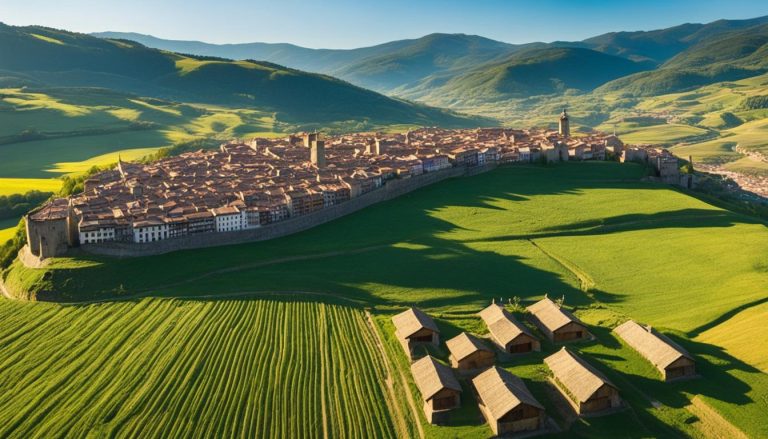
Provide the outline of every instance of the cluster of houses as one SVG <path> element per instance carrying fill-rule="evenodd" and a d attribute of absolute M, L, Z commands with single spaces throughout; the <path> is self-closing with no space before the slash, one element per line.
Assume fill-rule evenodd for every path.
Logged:
<path fill-rule="evenodd" d="M 31 253 L 41 259 L 62 254 L 70 247 L 115 241 L 141 244 L 203 233 L 231 233 L 264 226 L 326 209 L 383 187 L 392 179 L 405 179 L 450 168 L 547 161 L 604 160 L 610 155 L 618 158 L 625 145 L 615 136 L 600 134 L 571 138 L 568 130 L 522 130 L 498 128 L 451 130 L 436 128 L 425 128 L 404 133 L 355 133 L 323 138 L 316 132 L 276 139 L 235 140 L 221 145 L 218 150 L 202 150 L 179 155 L 148 164 L 119 162 L 116 168 L 93 175 L 84 182 L 84 192 L 69 198 L 56 199 L 26 216 L 28 242 Z"/>
<path fill-rule="evenodd" d="M 428 355 L 416 359 L 417 347 L 440 346 L 440 331 L 432 318 L 419 309 L 411 308 L 391 318 L 396 330 L 395 334 L 412 363 L 411 368 L 413 379 L 421 395 L 425 417 L 432 424 L 448 424 L 452 411 L 460 407 L 463 389 L 457 376 L 468 377 L 468 382 L 477 399 L 480 412 L 495 434 L 502 435 L 546 430 L 546 409 L 531 393 L 522 379 L 496 365 L 497 355 L 514 356 L 542 350 L 540 341 L 530 329 L 502 306 L 494 303 L 478 313 L 487 328 L 492 348 L 486 339 L 464 332 L 444 342 L 449 352 L 449 366 Z M 612 412 L 623 405 L 619 390 L 607 377 L 583 358 L 563 346 L 559 351 L 545 358 L 544 363 L 551 374 L 551 382 L 579 416 L 593 416 Z M 665 381 L 695 376 L 695 360 L 684 349 L 650 328 L 629 320 L 614 329 L 614 333 L 657 368 Z M 546 297 L 527 308 L 530 322 L 553 344 L 594 339 L 587 326 L 575 316 Z"/>

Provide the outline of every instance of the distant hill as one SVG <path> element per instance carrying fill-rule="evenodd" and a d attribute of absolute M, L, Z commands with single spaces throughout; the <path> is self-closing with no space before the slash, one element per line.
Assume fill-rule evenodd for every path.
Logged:
<path fill-rule="evenodd" d="M 584 46 L 598 51 L 639 61 L 650 61 L 660 65 L 681 52 L 699 43 L 726 33 L 768 23 L 768 16 L 745 20 L 720 20 L 706 24 L 684 24 L 664 29 L 649 31 L 623 32 L 612 32 L 587 39 L 581 42 Z"/>
<path fill-rule="evenodd" d="M 147 96 L 181 101 L 256 108 L 274 112 L 281 120 L 322 122 L 354 120 L 371 120 L 380 123 L 406 123 L 462 126 L 483 124 L 484 120 L 467 118 L 441 110 L 387 97 L 328 76 L 308 73 L 267 62 L 241 61 L 185 55 L 149 48 L 134 41 L 102 38 L 36 26 L 16 27 L 0 24 L 0 81 L 7 87 L 18 85 L 40 85 L 66 87 L 100 87 Z"/>
<path fill-rule="evenodd" d="M 302 70 L 328 74 L 367 88 L 385 92 L 409 83 L 415 82 L 438 72 L 472 67 L 504 56 L 531 45 L 518 46 L 472 35 L 435 33 L 420 38 L 394 41 L 374 46 L 347 50 L 325 49 L 310 49 L 283 43 L 274 44 L 266 43 L 223 44 L 219 45 L 193 41 L 166 40 L 143 34 L 115 32 L 101 32 L 92 35 L 104 38 L 123 39 L 136 41 L 147 46 L 176 52 L 236 59 L 254 59 L 277 63 Z"/>
<path fill-rule="evenodd" d="M 99 36 L 133 40 L 149 46 L 178 52 L 218 56 L 237 59 L 259 59 L 309 71 L 328 74 L 376 91 L 409 98 L 433 97 L 449 83 L 455 80 L 462 84 L 459 89 L 476 82 L 478 76 L 502 76 L 498 81 L 484 81 L 502 83 L 501 90 L 516 89 L 513 93 L 502 92 L 494 98 L 501 99 L 513 95 L 534 95 L 544 91 L 556 92 L 570 88 L 568 83 L 550 86 L 543 83 L 567 73 L 561 73 L 544 78 L 530 77 L 535 80 L 527 93 L 523 83 L 516 87 L 499 73 L 499 64 L 511 61 L 514 55 L 535 49 L 556 48 L 590 49 L 604 54 L 628 59 L 638 64 L 623 64 L 605 59 L 600 60 L 603 67 L 617 66 L 617 71 L 597 72 L 599 79 L 615 79 L 625 74 L 658 67 L 680 54 L 700 44 L 713 41 L 725 35 L 768 23 L 768 16 L 746 20 L 721 20 L 706 24 L 686 24 L 658 30 L 608 33 L 577 42 L 532 43 L 520 45 L 509 44 L 473 35 L 453 34 L 432 34 L 416 39 L 394 41 L 374 46 L 348 50 L 310 49 L 288 44 L 249 43 L 217 45 L 192 41 L 172 41 L 139 34 L 108 32 L 95 34 Z M 576 89 L 591 89 L 596 81 L 587 84 L 569 77 Z M 490 98 L 490 89 L 477 92 Z M 663 80 L 656 89 L 674 81 Z M 713 74 L 716 79 L 730 75 Z M 483 74 L 481 70 L 491 70 L 495 72 Z"/>
<path fill-rule="evenodd" d="M 417 88 L 406 95 L 410 97 L 423 99 L 430 102 L 440 102 L 444 105 L 450 105 L 459 102 L 490 102 L 513 98 L 524 98 L 530 96 L 563 93 L 569 90 L 589 91 L 608 81 L 643 70 L 653 68 L 650 63 L 636 62 L 620 57 L 608 55 L 587 48 L 557 48 L 533 49 L 514 54 L 503 61 L 489 64 L 476 68 L 465 74 L 452 78 L 435 88 Z"/>
<path fill-rule="evenodd" d="M 502 58 L 528 47 L 542 45 L 536 44 L 517 46 L 477 36 L 460 34 L 431 34 L 413 41 L 406 45 L 381 55 L 368 57 L 344 67 L 329 72 L 335 76 L 376 90 L 385 91 L 416 84 L 432 75 L 442 73 L 459 73 Z"/>
<path fill-rule="evenodd" d="M 211 56 L 239 60 L 249 59 L 262 60 L 310 72 L 323 73 L 329 73 L 335 70 L 357 62 L 367 57 L 382 55 L 397 50 L 408 45 L 412 40 L 395 41 L 374 46 L 347 50 L 327 49 L 310 49 L 286 43 L 264 43 L 214 44 L 197 41 L 171 40 L 158 38 L 150 35 L 128 32 L 99 32 L 90 35 L 102 38 L 132 40 L 149 47 L 175 52 L 206 56 Z"/>
<path fill-rule="evenodd" d="M 729 32 L 708 38 L 674 56 L 656 70 L 641 73 L 616 80 L 601 87 L 600 91 L 619 91 L 632 95 L 646 96 L 681 91 L 717 82 L 738 80 L 768 72 L 768 23 L 745 29 Z"/>

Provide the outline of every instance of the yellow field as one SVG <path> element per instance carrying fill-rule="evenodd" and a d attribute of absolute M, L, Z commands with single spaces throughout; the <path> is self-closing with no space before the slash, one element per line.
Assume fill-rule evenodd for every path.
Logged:
<path fill-rule="evenodd" d="M 0 229 L 0 245 L 11 239 L 16 229 L 15 225 L 14 227 L 7 228 L 3 229 Z"/>
<path fill-rule="evenodd" d="M 33 190 L 37 190 L 43 192 L 57 192 L 61 186 L 61 180 L 57 179 L 10 178 L 0 178 L 0 196 L 24 193 Z"/>
<path fill-rule="evenodd" d="M 759 369 L 764 372 L 768 373 L 768 327 L 765 323 L 768 319 L 768 302 L 764 302 L 758 305 L 750 307 L 734 315 L 724 322 L 702 333 L 696 340 L 706 343 L 723 347 L 727 353 Z"/>
<path fill-rule="evenodd" d="M 112 152 L 94 157 L 78 162 L 60 162 L 55 164 L 53 168 L 46 170 L 48 172 L 63 174 L 78 174 L 86 171 L 94 166 L 102 166 L 118 162 L 118 157 L 125 161 L 132 161 L 140 159 L 157 151 L 161 147 L 154 147 L 152 148 L 142 148 L 130 149 Z"/>

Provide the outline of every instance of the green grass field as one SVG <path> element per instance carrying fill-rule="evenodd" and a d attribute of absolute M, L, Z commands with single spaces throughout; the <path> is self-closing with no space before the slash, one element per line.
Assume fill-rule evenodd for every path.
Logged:
<path fill-rule="evenodd" d="M 322 298 L 282 296 L 276 299 L 190 300 L 149 299 L 120 303 L 79 306 L 0 302 L 0 370 L 0 437 L 311 437 L 398 437 L 398 426 L 388 407 L 391 398 L 386 389 L 380 355 L 362 310 L 354 306 L 322 303 Z"/>
<path fill-rule="evenodd" d="M 645 171 L 640 166 L 605 163 L 572 163 L 555 166 L 508 167 L 475 177 L 448 181 L 298 234 L 267 242 L 180 252 L 153 257 L 117 260 L 79 255 L 54 260 L 46 269 L 26 269 L 16 263 L 5 276 L 6 286 L 17 295 L 71 301 L 151 296 L 160 298 L 187 297 L 282 291 L 310 291 L 371 305 L 394 368 L 406 372 L 399 346 L 393 345 L 387 323 L 392 312 L 416 304 L 437 317 L 447 337 L 463 328 L 480 334 L 486 332 L 474 314 L 491 301 L 517 296 L 528 302 L 547 294 L 564 299 L 587 322 L 597 326 L 598 341 L 578 348 L 620 385 L 632 410 L 603 418 L 577 422 L 563 437 L 621 437 L 630 425 L 633 437 L 707 436 L 701 432 L 716 424 L 728 431 L 730 422 L 751 437 L 768 437 L 768 426 L 760 420 L 768 408 L 768 377 L 761 370 L 766 344 L 748 345 L 748 338 L 720 336 L 748 324 L 755 315 L 751 307 L 764 301 L 768 280 L 768 233 L 765 222 L 719 208 L 667 186 L 639 182 Z M 653 369 L 615 339 L 608 330 L 627 317 L 651 324 L 675 338 L 697 356 L 702 379 L 669 385 L 656 383 Z M 490 431 L 478 421 L 478 412 L 470 397 L 451 428 L 422 426 L 429 437 L 486 437 Z M 548 408 L 552 406 L 537 356 L 504 365 L 527 379 Z M 690 407 L 693 400 L 713 409 L 711 417 Z M 394 388 L 414 388 L 406 380 Z M 409 408 L 400 400 L 401 413 Z M 564 426 L 554 411 L 551 415 Z"/>
<path fill-rule="evenodd" d="M 0 153 L 4 159 L 0 163 L 0 178 L 45 178 L 54 175 L 78 173 L 94 165 L 101 165 L 115 162 L 118 154 L 127 160 L 140 158 L 162 147 L 203 138 L 229 139 L 235 137 L 250 137 L 258 135 L 274 135 L 278 128 L 271 113 L 250 109 L 236 109 L 169 102 L 156 99 L 142 98 L 99 89 L 57 89 L 32 92 L 20 89 L 0 89 Z M 24 137 L 31 130 L 37 137 Z"/>
<path fill-rule="evenodd" d="M 18 224 L 19 220 L 15 218 L 9 218 L 11 219 L 0 220 L 0 245 L 11 239 L 15 232 Z"/>

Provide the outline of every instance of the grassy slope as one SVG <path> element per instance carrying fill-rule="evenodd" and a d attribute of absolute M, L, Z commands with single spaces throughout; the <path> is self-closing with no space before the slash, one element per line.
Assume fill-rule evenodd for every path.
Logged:
<path fill-rule="evenodd" d="M 201 437 L 319 437 L 325 430 L 329 437 L 397 437 L 397 428 L 390 412 L 380 357 L 362 311 L 356 307 L 318 302 L 316 298 L 286 297 L 278 299 L 186 300 L 153 300 L 85 306 L 65 306 L 0 302 L 0 353 L 0 389 L 0 437 L 102 436 Z"/>
<path fill-rule="evenodd" d="M 235 110 L 212 106 L 196 106 L 133 96 L 100 89 L 44 89 L 37 91 L 14 89 L 1 89 L 0 95 L 0 119 L 3 130 L 0 135 L 6 142 L 0 146 L 4 159 L 0 164 L 0 177 L 42 178 L 57 174 L 76 172 L 91 166 L 115 162 L 118 152 L 126 159 L 138 158 L 158 148 L 181 142 L 204 138 L 226 138 L 269 134 L 280 130 L 271 114 L 255 110 Z M 23 139 L 23 131 L 33 129 L 40 138 Z"/>
<path fill-rule="evenodd" d="M 765 340 L 768 335 L 768 329 L 765 322 L 768 317 L 768 303 L 763 299 L 760 304 L 749 307 L 733 315 L 722 323 L 704 331 L 696 339 L 702 342 L 718 346 L 725 346 L 725 351 L 734 356 L 739 358 L 768 374 L 768 358 L 762 350 L 754 348 L 756 340 Z"/>
<path fill-rule="evenodd" d="M 229 106 L 235 108 L 254 108 L 276 114 L 281 120 L 296 123 L 309 121 L 329 124 L 353 120 L 383 124 L 398 123 L 415 123 L 471 126 L 483 122 L 478 119 L 470 119 L 438 109 L 390 98 L 328 76 L 309 73 L 266 62 L 201 58 L 152 49 L 127 40 L 110 40 L 37 26 L 21 27 L 0 24 L 0 68 L 7 77 L 3 81 L 12 82 L 15 75 L 18 84 L 37 84 L 65 87 L 97 87 L 159 98 Z"/>
<path fill-rule="evenodd" d="M 603 328 L 599 344 L 584 347 L 591 361 L 618 371 L 611 372 L 632 404 L 634 416 L 618 415 L 575 427 L 583 436 L 611 434 L 629 422 L 639 422 L 650 435 L 663 435 L 667 424 L 689 435 L 687 406 L 690 394 L 699 394 L 720 413 L 752 436 L 768 435 L 765 425 L 755 421 L 768 408 L 760 396 L 768 390 L 767 377 L 742 358 L 733 357 L 744 342 L 724 340 L 717 347 L 699 339 L 699 334 L 735 318 L 732 314 L 763 298 L 768 282 L 765 269 L 768 239 L 764 223 L 720 209 L 663 186 L 631 182 L 643 173 L 639 167 L 589 162 L 553 167 L 524 167 L 503 169 L 470 179 L 453 180 L 294 236 L 262 243 L 184 252 L 140 259 L 116 260 L 84 257 L 56 260 L 48 270 L 27 270 L 16 265 L 5 280 L 12 290 L 29 285 L 54 291 L 70 300 L 146 290 L 146 294 L 164 296 L 227 293 L 246 291 L 316 291 L 366 301 L 385 312 L 389 307 L 416 304 L 445 319 L 451 333 L 460 327 L 482 333 L 482 327 L 472 315 L 494 297 L 533 299 L 547 292 L 583 309 L 578 312 Z M 628 316 L 669 331 L 698 357 L 703 379 L 672 386 L 654 385 L 652 372 L 606 333 L 619 317 Z M 508 365 L 533 381 L 542 379 L 535 359 L 527 365 Z M 592 311 L 584 307 L 597 300 L 609 309 Z M 303 260 L 281 261 L 273 259 L 303 255 Z M 662 401 L 662 409 L 653 409 L 648 399 Z M 467 428 L 484 436 L 484 429 L 466 424 Z"/>

